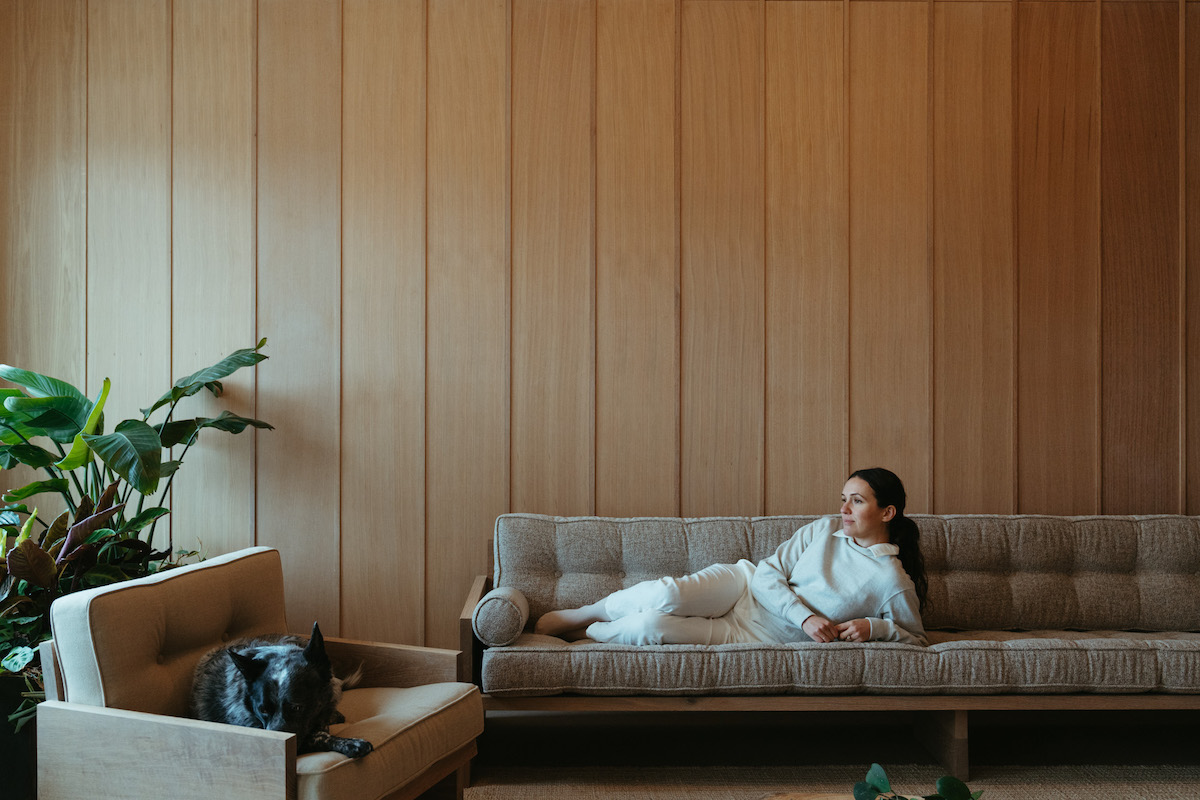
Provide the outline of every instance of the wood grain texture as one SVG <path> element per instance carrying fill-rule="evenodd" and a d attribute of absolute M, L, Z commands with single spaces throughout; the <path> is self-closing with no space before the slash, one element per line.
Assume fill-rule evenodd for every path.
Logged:
<path fill-rule="evenodd" d="M 1187 491 L 1186 514 L 1200 514 L 1200 77 L 1200 26 L 1200 6 L 1190 4 L 1186 6 L 1185 85 L 1185 202 L 1186 223 L 1183 229 L 1186 248 L 1186 320 L 1187 434 L 1186 483 Z"/>
<path fill-rule="evenodd" d="M 1020 3 L 1018 10 L 1018 107 L 1017 111 L 1019 324 L 1018 373 L 1018 512 L 1058 514 L 1096 513 L 1100 504 L 1099 395 L 1099 140 L 1097 10 L 1095 5 L 1071 3 Z"/>
<path fill-rule="evenodd" d="M 171 387 L 171 338 L 159 334 L 171 328 L 171 7 L 166 0 L 143 3 L 109 3 L 88 5 L 87 244 L 87 328 L 88 394 L 96 398 L 106 377 L 113 385 L 104 410 L 108 432 L 122 419 L 142 419 L 141 410 Z M 169 549 L 170 518 L 154 529 L 157 549 Z M 154 506 L 165 489 L 165 480 L 146 505 Z M 152 420 L 159 423 L 167 416 L 164 409 Z"/>
<path fill-rule="evenodd" d="M 596 388 L 596 513 L 616 516 L 677 515 L 679 507 L 679 257 L 676 143 L 676 5 L 674 0 L 599 0 L 597 9 L 596 274 L 597 355 Z"/>
<path fill-rule="evenodd" d="M 512 45 L 512 506 L 525 511 L 567 515 L 590 514 L 594 509 L 595 420 L 595 192 L 593 147 L 595 62 L 595 0 L 513 0 Z"/>
<path fill-rule="evenodd" d="M 18 192 L 16 187 L 15 136 L 18 111 L 17 90 L 19 76 L 17 0 L 0 0 L 0 289 L 7 294 L 15 264 L 15 224 Z M 0 354 L 4 354 L 0 360 L 8 364 L 11 357 L 9 325 L 6 320 L 0 327 Z"/>
<path fill-rule="evenodd" d="M 931 508 L 931 312 L 929 234 L 928 4 L 907 2 L 855 2 L 850 9 L 850 361 L 850 467 L 886 466 L 899 474 L 906 484 L 909 511 L 925 512 Z"/>
<path fill-rule="evenodd" d="M 1015 513 L 1015 327 L 1016 323 L 1013 198 L 1012 6 L 993 3 L 935 3 L 934 8 L 933 76 L 934 240 L 934 494 L 937 506 L 964 513 Z"/>
<path fill-rule="evenodd" d="M 289 625 L 299 632 L 318 620 L 336 637 L 340 628 L 340 389 L 340 205 L 341 33 L 339 0 L 268 0 L 259 4 L 258 285 L 258 326 L 261 334 L 272 336 L 272 357 L 257 368 L 259 412 L 286 435 L 261 436 L 257 466 L 258 543 L 281 548 L 285 572 Z"/>
<path fill-rule="evenodd" d="M 413 644 L 424 641 L 425 505 L 425 112 L 425 4 L 420 0 L 347 0 L 343 5 L 346 41 L 354 43 L 344 52 L 343 175 L 342 439 L 340 444 L 342 485 L 342 634 Z"/>
<path fill-rule="evenodd" d="M 737 0 L 685 0 L 682 5 L 681 152 L 681 276 L 682 311 L 681 510 L 685 516 L 761 513 L 763 504 L 765 341 L 763 316 L 765 284 L 764 4 Z"/>
<path fill-rule="evenodd" d="M 209 365 L 235 350 L 256 345 L 256 16 L 253 8 L 237 0 L 205 0 L 175 4 L 173 13 L 172 236 L 172 377 L 177 379 Z M 255 432 L 247 431 L 235 437 L 208 431 L 187 454 L 187 464 L 172 488 L 172 534 L 177 547 L 202 550 L 209 557 L 255 545 Z M 213 400 L 206 391 L 187 400 L 187 414 L 212 417 L 224 410 L 256 418 L 256 372 L 243 370 L 224 380 L 224 396 Z M 272 338 L 265 352 L 270 356 L 280 342 Z M 279 430 L 261 434 L 266 437 L 287 435 Z"/>
<path fill-rule="evenodd" d="M 834 508 L 843 477 L 849 473 L 847 383 L 849 327 L 849 259 L 845 100 L 844 6 L 841 2 L 771 2 L 767 2 L 766 171 L 766 376 L 766 514 L 825 513 Z"/>
<path fill-rule="evenodd" d="M 1103 513 L 1182 513 L 1184 506 L 1180 468 L 1181 418 L 1179 192 L 1179 5 L 1149 1 L 1145 3 L 1103 3 L 1101 20 L 1102 110 L 1120 109 L 1119 113 L 1102 113 L 1102 263 L 1102 507 Z"/>
<path fill-rule="evenodd" d="M 509 394 L 508 123 L 507 8 L 504 0 L 429 0 L 428 162 L 427 485 L 426 644 L 456 647 L 456 617 L 473 576 L 482 571 L 495 517 L 509 509 Z"/>
<path fill-rule="evenodd" d="M 15 7 L 16 49 L 12 151 L 11 259 L 3 271 L 2 293 L 5 312 L 5 351 L 0 361 L 47 374 L 83 387 L 86 379 L 86 43 L 86 5 L 80 0 L 19 0 Z"/>

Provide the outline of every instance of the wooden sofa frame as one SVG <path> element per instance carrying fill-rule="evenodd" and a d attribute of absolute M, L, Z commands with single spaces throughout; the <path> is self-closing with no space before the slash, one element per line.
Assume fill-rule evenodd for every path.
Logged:
<path fill-rule="evenodd" d="M 970 780 L 968 728 L 969 711 L 1134 711 L 1200 710 L 1200 695 L 1148 694 L 1001 694 L 979 695 L 804 695 L 690 696 L 673 697 L 560 695 L 529 697 L 496 697 L 482 693 L 484 712 L 511 711 L 593 712 L 772 711 L 811 712 L 914 712 L 916 736 L 948 773 L 965 781 Z M 485 575 L 476 577 L 459 618 L 460 651 L 458 681 L 480 684 L 483 644 L 475 637 L 471 620 L 474 607 L 492 587 L 492 577 Z"/>

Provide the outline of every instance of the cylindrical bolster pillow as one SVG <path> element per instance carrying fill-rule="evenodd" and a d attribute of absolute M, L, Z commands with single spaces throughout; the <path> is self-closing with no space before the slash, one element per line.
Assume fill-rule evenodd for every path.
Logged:
<path fill-rule="evenodd" d="M 499 587 L 486 594 L 475 607 L 472 616 L 472 623 L 475 634 L 485 646 L 503 646 L 513 643 L 523 631 L 529 616 L 528 602 L 522 592 L 512 587 Z"/>

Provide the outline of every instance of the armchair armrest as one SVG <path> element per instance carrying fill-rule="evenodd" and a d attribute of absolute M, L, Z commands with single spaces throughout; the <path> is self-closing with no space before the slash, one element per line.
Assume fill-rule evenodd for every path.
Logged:
<path fill-rule="evenodd" d="M 475 608 L 490 589 L 492 580 L 489 576 L 481 575 L 475 578 L 464 603 L 459 620 L 459 638 L 460 652 L 458 674 L 458 680 L 464 682 L 476 682 L 477 670 L 475 666 L 482 647 L 474 634 L 472 620 Z"/>
<path fill-rule="evenodd" d="M 219 797 L 249 800 L 288 800 L 296 795 L 296 735 L 144 713 L 47 700 L 38 706 L 38 796 L 63 800 L 93 800 L 97 797 L 134 800 L 152 797 L 182 798 L 186 800 Z M 187 762 L 187 775 L 181 779 L 180 752 L 197 756 Z"/>
<path fill-rule="evenodd" d="M 457 680 L 457 664 L 459 653 L 453 650 L 325 637 L 325 649 L 334 665 L 335 674 L 342 676 L 350 674 L 361 665 L 363 669 L 363 678 L 358 688 L 382 687 L 408 687 Z"/>

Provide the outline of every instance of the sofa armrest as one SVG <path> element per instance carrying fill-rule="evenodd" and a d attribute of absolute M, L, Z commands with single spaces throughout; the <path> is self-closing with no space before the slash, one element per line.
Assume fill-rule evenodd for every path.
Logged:
<path fill-rule="evenodd" d="M 93 800 L 97 798 L 181 798 L 185 800 L 220 797 L 248 800 L 285 800 L 296 796 L 296 736 L 292 734 L 50 700 L 39 705 L 36 724 L 37 738 L 38 796 L 60 800 Z M 190 753 L 194 757 L 181 762 L 180 753 Z"/>
<path fill-rule="evenodd" d="M 459 636 L 460 654 L 458 674 L 458 681 L 475 683 L 478 676 L 477 663 L 482 650 L 482 644 L 475 638 L 472 620 L 475 608 L 490 589 L 492 580 L 489 576 L 481 575 L 475 578 L 463 606 L 459 620 Z"/>
<path fill-rule="evenodd" d="M 346 676 L 362 666 L 363 670 L 362 680 L 357 684 L 357 688 L 384 687 L 409 687 L 457 680 L 458 651 L 409 645 L 359 641 L 325 636 L 325 649 L 334 665 L 335 675 Z"/>

